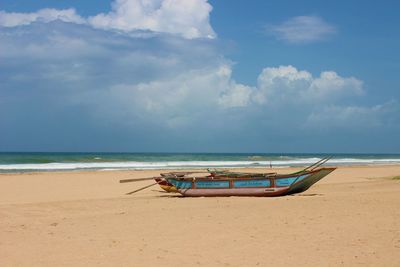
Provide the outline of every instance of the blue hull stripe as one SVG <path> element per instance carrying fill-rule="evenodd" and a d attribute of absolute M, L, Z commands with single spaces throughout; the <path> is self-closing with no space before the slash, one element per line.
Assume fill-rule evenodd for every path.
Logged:
<path fill-rule="evenodd" d="M 190 181 L 183 181 L 173 180 L 169 180 L 176 188 L 180 189 L 184 189 L 191 188 L 192 186 L 192 182 Z"/>
<path fill-rule="evenodd" d="M 241 188 L 264 187 L 270 187 L 271 183 L 269 179 L 264 180 L 238 180 L 233 182 L 233 188 Z M 215 188 L 230 188 L 229 181 L 195 181 L 196 188 L 200 189 Z M 281 178 L 275 179 L 275 186 L 280 187 L 291 186 L 295 181 L 297 182 L 302 180 L 309 176 L 307 173 L 306 175 L 290 177 L 288 178 Z M 170 181 L 176 188 L 181 189 L 187 189 L 192 188 L 192 181 L 184 181 L 171 179 Z"/>
<path fill-rule="evenodd" d="M 292 185 L 292 183 L 296 181 L 297 182 L 302 180 L 308 176 L 308 174 L 306 175 L 299 176 L 287 178 L 282 178 L 276 179 L 276 186 L 288 186 Z"/>
<path fill-rule="evenodd" d="M 235 188 L 239 188 L 244 187 L 244 188 L 251 187 L 268 187 L 271 185 L 270 180 L 240 180 L 238 181 L 234 181 L 234 186 Z"/>
<path fill-rule="evenodd" d="M 229 181 L 196 181 L 195 184 L 196 184 L 196 188 L 229 188 Z"/>

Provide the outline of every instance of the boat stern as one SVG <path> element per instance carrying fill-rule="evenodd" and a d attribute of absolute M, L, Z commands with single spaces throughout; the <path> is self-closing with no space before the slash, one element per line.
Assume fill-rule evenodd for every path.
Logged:
<path fill-rule="evenodd" d="M 320 180 L 332 172 L 337 168 L 335 167 L 328 167 L 326 168 L 321 168 L 316 170 L 310 175 L 304 179 L 298 182 L 296 182 L 292 184 L 287 192 L 287 194 L 291 194 L 300 193 L 305 191 Z"/>

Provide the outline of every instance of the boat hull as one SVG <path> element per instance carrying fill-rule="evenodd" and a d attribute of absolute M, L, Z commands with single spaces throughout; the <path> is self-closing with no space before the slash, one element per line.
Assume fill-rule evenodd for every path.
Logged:
<path fill-rule="evenodd" d="M 288 195 L 303 192 L 310 188 L 314 184 L 337 168 L 320 168 L 320 169 L 308 172 L 284 175 L 277 175 L 273 177 L 257 178 L 246 177 L 246 178 L 235 177 L 230 179 L 225 177 L 220 179 L 216 178 L 210 179 L 195 179 L 191 180 L 175 178 L 177 179 L 166 179 L 169 183 L 176 187 L 177 191 L 184 196 L 191 197 L 206 197 L 229 196 L 246 196 L 269 197 Z"/>

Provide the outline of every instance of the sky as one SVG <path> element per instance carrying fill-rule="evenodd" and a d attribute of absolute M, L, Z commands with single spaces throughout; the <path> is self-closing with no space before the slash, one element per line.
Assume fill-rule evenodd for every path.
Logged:
<path fill-rule="evenodd" d="M 400 22 L 398 1 L 322 1 L 166 0 L 61 1 L 0 0 L 0 151 L 121 152 L 221 152 L 270 153 L 400 153 Z"/>

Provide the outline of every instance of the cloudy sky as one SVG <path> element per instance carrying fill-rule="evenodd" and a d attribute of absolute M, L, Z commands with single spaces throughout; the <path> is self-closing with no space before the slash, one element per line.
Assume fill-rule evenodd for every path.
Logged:
<path fill-rule="evenodd" d="M 255 1 L 157 0 L 61 1 L 2 0 L 0 6 L 0 151 L 80 151 L 183 152 L 288 152 L 400 153 L 400 22 L 398 1 L 344 1 Z"/>

